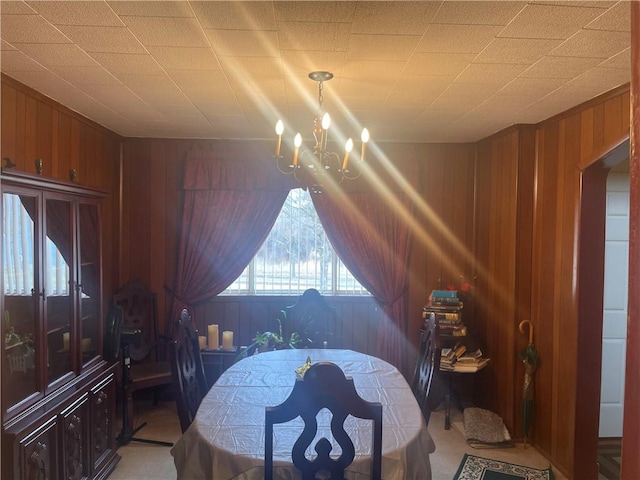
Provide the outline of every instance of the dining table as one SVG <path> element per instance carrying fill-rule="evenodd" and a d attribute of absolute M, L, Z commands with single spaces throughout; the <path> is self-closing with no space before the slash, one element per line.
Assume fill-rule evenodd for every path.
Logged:
<path fill-rule="evenodd" d="M 291 393 L 297 377 L 296 370 L 306 364 L 327 361 L 337 364 L 353 381 L 358 394 L 367 401 L 382 403 L 383 410 L 382 476 L 384 480 L 431 480 L 430 454 L 435 451 L 435 445 L 429 433 L 420 409 L 409 385 L 397 368 L 382 359 L 352 350 L 332 349 L 286 349 L 259 353 L 241 359 L 226 370 L 206 394 L 192 423 L 171 449 L 178 479 L 249 480 L 264 479 L 265 407 L 281 404 Z M 356 453 L 355 459 L 345 472 L 345 479 L 361 480 L 369 479 L 371 461 L 372 429 L 370 421 L 348 417 L 344 427 L 353 441 Z M 274 428 L 274 478 L 295 480 L 301 477 L 291 462 L 291 450 L 303 427 L 303 421 L 299 418 Z M 323 436 L 332 441 L 329 425 L 324 425 L 320 417 L 330 415 L 328 410 L 319 412 L 317 440 Z M 306 455 L 313 455 L 311 446 Z"/>

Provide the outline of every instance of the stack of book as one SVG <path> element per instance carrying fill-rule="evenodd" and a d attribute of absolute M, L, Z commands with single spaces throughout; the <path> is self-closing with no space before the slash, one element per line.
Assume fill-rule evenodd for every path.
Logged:
<path fill-rule="evenodd" d="M 467 329 L 462 320 L 462 309 L 463 305 L 458 296 L 457 291 L 441 290 L 432 290 L 430 303 L 423 308 L 423 317 L 426 318 L 430 313 L 434 313 L 437 322 L 439 326 L 440 335 L 460 337 L 466 336 Z"/>
<path fill-rule="evenodd" d="M 489 358 L 484 357 L 480 349 L 470 352 L 468 352 L 464 344 L 458 342 L 454 347 L 442 349 L 440 365 L 440 370 L 443 371 L 463 373 L 474 373 L 485 367 L 490 362 Z"/>

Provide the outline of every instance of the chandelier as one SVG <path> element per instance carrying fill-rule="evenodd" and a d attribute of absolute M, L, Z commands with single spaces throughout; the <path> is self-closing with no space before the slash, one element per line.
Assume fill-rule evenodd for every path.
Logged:
<path fill-rule="evenodd" d="M 319 108 L 314 120 L 313 134 L 315 139 L 315 145 L 313 150 L 302 147 L 302 137 L 300 133 L 295 134 L 292 160 L 285 159 L 281 154 L 281 144 L 284 127 L 282 120 L 278 120 L 276 125 L 277 143 L 275 154 L 277 166 L 280 172 L 284 174 L 291 174 L 300 182 L 308 185 L 314 193 L 320 193 L 324 178 L 329 178 L 336 183 L 340 183 L 345 179 L 351 180 L 360 177 L 365 156 L 366 145 L 369 139 L 369 132 L 365 127 L 361 134 L 361 149 L 359 158 L 349 158 L 354 146 L 353 140 L 349 137 L 345 143 L 344 154 L 341 155 L 327 149 L 328 133 L 331 122 L 329 114 L 323 111 L 323 83 L 332 79 L 334 74 L 326 71 L 315 71 L 308 74 L 311 80 L 318 82 L 318 100 Z"/>

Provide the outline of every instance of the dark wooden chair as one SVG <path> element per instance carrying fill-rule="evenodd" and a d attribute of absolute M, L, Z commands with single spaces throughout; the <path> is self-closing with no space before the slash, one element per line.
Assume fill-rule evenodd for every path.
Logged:
<path fill-rule="evenodd" d="M 289 339 L 292 332 L 298 332 L 301 341 L 296 347 L 301 348 L 340 348 L 342 342 L 337 328 L 336 313 L 335 309 L 327 304 L 323 296 L 315 289 L 307 289 L 298 299 L 295 304 L 285 307 L 280 313 L 279 321 L 281 321 L 284 338 Z"/>
<path fill-rule="evenodd" d="M 301 473 L 303 480 L 314 479 L 319 473 L 325 475 L 320 478 L 343 479 L 345 470 L 355 459 L 355 448 L 351 439 L 343 428 L 348 415 L 372 421 L 372 443 L 371 480 L 381 480 L 382 444 L 382 405 L 377 402 L 369 402 L 361 398 L 356 391 L 352 378 L 347 378 L 338 366 L 329 362 L 321 362 L 313 365 L 308 369 L 303 378 L 297 380 L 289 397 L 280 405 L 266 408 L 265 417 L 265 465 L 264 476 L 266 480 L 273 479 L 273 424 L 286 423 L 300 416 L 304 422 L 304 428 L 294 445 L 292 451 L 292 462 Z M 312 460 L 306 459 L 305 452 L 311 445 L 317 431 L 317 416 L 320 410 L 327 408 L 332 413 L 331 432 L 343 452 L 339 457 L 331 458 L 330 454 L 332 447 L 328 439 L 324 438 L 319 439 L 314 446 L 317 456 Z"/>
<path fill-rule="evenodd" d="M 121 380 L 123 385 L 123 421 L 122 430 L 118 438 L 119 444 L 126 444 L 132 440 L 147 441 L 134 437 L 135 433 L 142 428 L 143 424 L 134 429 L 133 421 L 134 413 L 134 393 L 148 389 L 156 389 L 153 393 L 154 402 L 157 402 L 158 394 L 157 388 L 171 385 L 172 379 L 170 363 L 162 358 L 160 350 L 160 336 L 157 323 L 157 305 L 156 296 L 140 279 L 132 279 L 119 290 L 113 297 L 113 303 L 122 309 L 123 315 L 123 328 L 130 332 L 140 332 L 134 337 L 128 336 L 136 341 L 127 340 L 124 344 L 121 337 L 123 372 L 123 376 Z M 158 442 L 148 441 L 148 443 L 155 443 L 166 444 L 166 442 Z"/>
<path fill-rule="evenodd" d="M 205 375 L 196 331 L 192 327 L 191 319 L 187 310 L 183 309 L 179 319 L 174 323 L 173 332 L 173 338 L 169 346 L 170 360 L 172 371 L 174 392 L 181 427 L 183 434 L 194 419 L 201 402 L 207 391 Z"/>
<path fill-rule="evenodd" d="M 412 389 L 420 407 L 426 424 L 428 424 L 432 408 L 429 396 L 435 372 L 439 371 L 440 356 L 441 350 L 438 344 L 438 327 L 434 313 L 430 313 L 423 327 L 420 332 L 420 343 L 412 383 Z"/>

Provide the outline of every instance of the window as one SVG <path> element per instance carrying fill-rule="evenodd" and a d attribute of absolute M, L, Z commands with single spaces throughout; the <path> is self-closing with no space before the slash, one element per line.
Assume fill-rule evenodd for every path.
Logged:
<path fill-rule="evenodd" d="M 310 288 L 315 288 L 323 294 L 344 295 L 369 295 L 366 289 L 362 287 L 339 259 L 331 245 L 316 213 L 309 192 L 302 189 L 293 189 L 289 194 L 277 219 L 272 230 L 260 250 L 239 278 L 222 293 L 232 295 L 242 294 L 253 295 L 298 295 Z"/>

